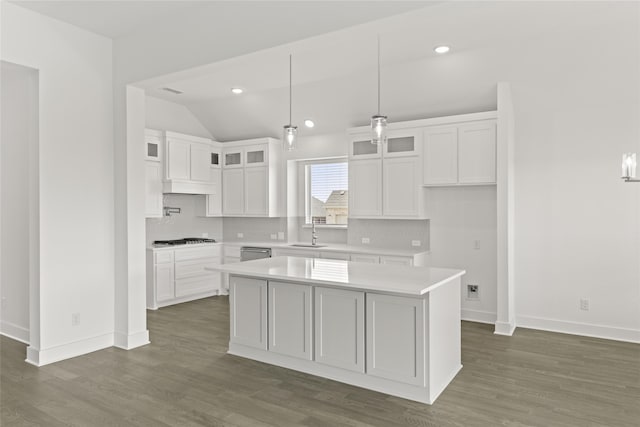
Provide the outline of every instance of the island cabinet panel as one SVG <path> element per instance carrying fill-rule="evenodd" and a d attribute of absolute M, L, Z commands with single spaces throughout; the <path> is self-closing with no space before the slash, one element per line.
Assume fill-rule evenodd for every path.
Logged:
<path fill-rule="evenodd" d="M 231 276 L 229 286 L 231 311 L 230 326 L 230 342 L 265 350 L 267 349 L 267 280 L 255 279 L 243 277 Z"/>
<path fill-rule="evenodd" d="M 364 340 L 364 292 L 353 291 L 330 288 L 315 287 L 315 360 L 320 363 L 353 371 L 364 373 L 364 364 L 365 360 L 364 351 L 365 347 Z"/>
<path fill-rule="evenodd" d="M 311 360 L 313 355 L 312 346 L 312 287 L 306 285 L 285 283 L 274 281 L 268 281 L 268 334 L 269 340 L 268 349 L 273 352 L 285 355 Z"/>
<path fill-rule="evenodd" d="M 367 347 L 366 352 L 367 374 L 391 380 L 425 387 L 425 367 L 424 338 L 425 334 L 424 307 L 423 299 L 367 293 L 366 299 L 367 311 Z"/>

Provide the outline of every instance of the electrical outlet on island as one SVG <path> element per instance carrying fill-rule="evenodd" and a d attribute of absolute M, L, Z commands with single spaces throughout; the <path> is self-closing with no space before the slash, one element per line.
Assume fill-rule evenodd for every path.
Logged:
<path fill-rule="evenodd" d="M 368 237 L 362 237 L 361 241 L 363 245 L 364 244 L 369 244 L 370 242 L 370 238 Z"/>

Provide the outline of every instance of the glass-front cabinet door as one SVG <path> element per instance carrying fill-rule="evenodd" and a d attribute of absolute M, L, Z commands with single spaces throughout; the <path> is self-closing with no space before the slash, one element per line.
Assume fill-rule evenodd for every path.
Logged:
<path fill-rule="evenodd" d="M 223 150 L 222 155 L 223 153 L 223 168 L 238 168 L 243 166 L 243 150 L 240 148 L 236 148 L 238 149 Z"/>
<path fill-rule="evenodd" d="M 357 134 L 349 136 L 349 157 L 353 159 L 379 158 L 381 155 L 381 147 L 376 144 L 371 144 L 371 135 L 368 133 Z"/>
<path fill-rule="evenodd" d="M 245 161 L 245 167 L 263 166 L 268 164 L 268 145 L 265 144 L 246 146 L 244 150 L 245 157 L 244 161 Z"/>
<path fill-rule="evenodd" d="M 210 160 L 209 160 L 211 169 L 212 168 L 216 168 L 217 169 L 221 167 L 221 162 L 222 158 L 221 151 L 220 149 L 212 148 L 210 154 Z"/>
<path fill-rule="evenodd" d="M 384 145 L 383 150 L 383 157 L 400 157 L 416 155 L 420 155 L 421 140 L 422 132 L 418 129 L 403 129 L 399 130 L 392 130 L 387 133 L 387 141 Z"/>

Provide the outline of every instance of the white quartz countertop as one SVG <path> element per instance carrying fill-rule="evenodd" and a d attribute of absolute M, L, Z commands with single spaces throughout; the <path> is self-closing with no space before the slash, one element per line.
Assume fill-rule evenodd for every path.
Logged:
<path fill-rule="evenodd" d="M 147 250 L 156 251 L 173 250 L 178 249 L 195 248 L 211 246 L 219 246 L 223 243 L 219 242 L 208 242 L 204 243 L 195 243 L 176 245 L 156 245 L 150 244 L 152 245 L 147 246 Z"/>
<path fill-rule="evenodd" d="M 285 280 L 320 285 L 414 296 L 423 295 L 444 284 L 466 273 L 464 270 L 427 267 L 416 267 L 362 263 L 339 260 L 295 257 L 274 257 L 269 258 L 215 266 L 204 268 L 208 270 L 273 280 Z"/>
<path fill-rule="evenodd" d="M 231 242 L 223 242 L 224 245 L 234 246 L 243 247 L 241 246 L 262 247 L 276 249 L 287 249 L 305 251 L 324 252 L 354 253 L 379 255 L 400 256 L 407 256 L 411 257 L 417 254 L 428 253 L 430 251 L 419 248 L 405 250 L 403 249 L 390 249 L 378 247 L 370 247 L 341 244 L 328 243 L 326 244 L 320 243 L 315 247 L 306 247 L 294 246 L 294 243 L 290 243 L 278 241 L 264 242 L 255 242 L 233 241 Z M 299 242 L 302 244 L 309 244 L 305 242 Z"/>

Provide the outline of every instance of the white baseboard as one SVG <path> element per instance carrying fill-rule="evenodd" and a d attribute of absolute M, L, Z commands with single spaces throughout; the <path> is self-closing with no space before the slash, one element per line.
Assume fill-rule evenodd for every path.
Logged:
<path fill-rule="evenodd" d="M 149 330 L 144 331 L 132 334 L 127 334 L 119 332 L 116 332 L 114 336 L 114 346 L 123 349 L 128 350 L 142 346 L 150 343 L 149 336 Z"/>
<path fill-rule="evenodd" d="M 517 326 L 525 328 L 577 335 L 636 343 L 640 343 L 640 330 L 613 327 L 607 326 L 582 323 L 524 316 L 517 316 Z"/>
<path fill-rule="evenodd" d="M 26 362 L 37 366 L 42 366 L 63 360 L 79 356 L 99 350 L 113 346 L 114 342 L 114 333 L 110 333 L 101 335 L 46 349 L 36 349 L 30 346 L 27 349 L 27 357 Z"/>
<path fill-rule="evenodd" d="M 494 334 L 498 335 L 511 336 L 512 336 L 515 331 L 516 327 L 516 325 L 515 321 L 510 322 L 506 322 L 496 321 L 495 324 Z"/>
<path fill-rule="evenodd" d="M 30 333 L 28 328 L 25 328 L 6 321 L 0 321 L 0 334 L 12 339 L 16 340 L 28 345 L 30 340 Z"/>
<path fill-rule="evenodd" d="M 461 308 L 461 320 L 481 323 L 492 324 L 496 323 L 496 313 L 469 309 Z"/>

